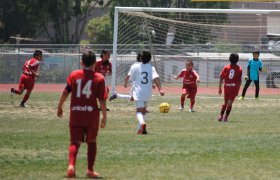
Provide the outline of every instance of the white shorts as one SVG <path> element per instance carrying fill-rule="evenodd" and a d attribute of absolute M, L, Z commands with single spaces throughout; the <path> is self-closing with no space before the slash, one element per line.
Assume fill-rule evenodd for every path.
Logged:
<path fill-rule="evenodd" d="M 142 108 L 147 107 L 148 103 L 148 101 L 144 101 L 136 100 L 136 108 Z"/>

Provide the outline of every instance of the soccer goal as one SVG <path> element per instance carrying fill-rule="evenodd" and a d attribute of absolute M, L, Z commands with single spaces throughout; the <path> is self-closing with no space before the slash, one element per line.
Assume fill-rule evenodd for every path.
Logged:
<path fill-rule="evenodd" d="M 201 86 L 217 86 L 219 79 L 219 74 L 223 66 L 229 63 L 228 58 L 230 53 L 234 52 L 238 53 L 240 58 L 239 63 L 242 67 L 245 75 L 248 59 L 252 57 L 252 51 L 257 48 L 261 53 L 259 58 L 263 60 L 264 66 L 268 71 L 260 73 L 260 85 L 270 88 L 280 87 L 280 47 L 274 47 L 274 42 L 280 41 L 280 10 L 258 10 L 236 9 L 203 9 L 181 8 L 155 8 L 133 7 L 116 7 L 114 17 L 113 67 L 112 84 L 112 91 L 123 85 L 124 79 L 130 67 L 136 60 L 137 53 L 143 50 L 150 50 L 153 56 L 152 61 L 159 74 L 164 87 L 166 88 L 170 87 L 181 86 L 182 80 L 176 80 L 172 78 L 184 69 L 186 60 L 192 60 L 194 63 L 194 69 L 200 74 Z"/>

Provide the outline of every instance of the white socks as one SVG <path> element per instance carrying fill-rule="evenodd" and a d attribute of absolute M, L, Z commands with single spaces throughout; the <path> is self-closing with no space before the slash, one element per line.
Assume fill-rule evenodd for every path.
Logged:
<path fill-rule="evenodd" d="M 131 96 L 130 95 L 126 95 L 117 93 L 116 96 L 117 94 L 117 98 L 125 99 L 130 100 L 131 98 Z"/>
<path fill-rule="evenodd" d="M 139 130 L 139 125 L 141 129 L 141 125 L 146 123 L 144 122 L 144 118 L 143 114 L 141 112 L 137 112 L 136 115 L 137 119 L 139 123 L 138 124 L 138 128 Z"/>

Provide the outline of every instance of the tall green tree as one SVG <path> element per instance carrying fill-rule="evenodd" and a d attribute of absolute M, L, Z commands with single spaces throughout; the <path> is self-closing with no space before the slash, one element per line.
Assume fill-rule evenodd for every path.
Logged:
<path fill-rule="evenodd" d="M 35 15 L 31 13 L 33 7 L 31 5 L 31 0 L 1 0 L 0 3 L 0 20 L 1 24 L 0 31 L 0 43 L 4 43 L 8 42 L 12 40 L 10 37 L 19 34 L 23 37 L 33 37 L 40 30 L 40 26 L 36 16 Z"/>
<path fill-rule="evenodd" d="M 44 0 L 46 1 L 38 0 L 0 0 L 0 23 L 2 21 L 3 27 L 0 31 L 0 37 L 3 41 L 7 42 L 11 35 L 19 34 L 23 37 L 34 37 L 40 32 L 45 32 L 47 36 L 52 43 L 79 43 L 86 26 L 88 18 L 90 14 L 98 4 L 103 6 L 103 0 Z"/>
<path fill-rule="evenodd" d="M 86 31 L 90 39 L 89 40 L 90 43 L 93 44 L 112 44 L 113 39 L 112 36 L 112 25 L 111 20 L 109 14 L 108 14 L 101 17 L 98 17 L 93 19 L 87 24 Z"/>

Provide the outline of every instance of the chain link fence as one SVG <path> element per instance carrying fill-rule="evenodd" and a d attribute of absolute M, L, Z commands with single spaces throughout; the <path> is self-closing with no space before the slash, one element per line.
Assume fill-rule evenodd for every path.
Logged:
<path fill-rule="evenodd" d="M 112 50 L 112 45 L 0 45 L 0 84 L 17 84 L 22 73 L 22 67 L 25 61 L 31 58 L 35 49 L 43 49 L 43 62 L 40 64 L 39 69 L 40 78 L 36 79 L 38 83 L 47 84 L 64 84 L 67 77 L 72 71 L 80 68 L 80 60 L 82 51 L 87 50 L 91 50 L 96 53 L 98 58 L 102 49 Z M 200 46 L 196 45 L 197 49 L 193 46 L 188 49 L 187 45 L 183 51 L 187 53 L 181 55 L 175 54 L 166 55 L 166 52 L 157 54 L 155 55 L 155 59 L 157 70 L 164 85 L 168 86 L 181 85 L 181 80 L 177 81 L 173 79 L 173 76 L 178 74 L 181 70 L 185 68 L 185 63 L 186 59 L 192 59 L 194 62 L 194 67 L 200 75 L 201 82 L 208 86 L 216 86 L 219 80 L 219 74 L 223 66 L 229 63 L 228 58 L 230 53 L 221 53 L 213 52 L 209 49 L 201 51 L 199 50 L 203 49 L 203 45 Z M 263 60 L 264 66 L 269 71 L 260 73 L 260 84 L 268 88 L 275 88 L 280 87 L 280 56 L 274 53 L 261 51 L 261 56 L 259 57 Z M 144 49 L 142 47 L 135 45 L 129 48 L 122 54 L 118 54 L 116 73 L 116 85 L 123 85 L 123 81 L 130 67 L 136 60 L 137 53 Z M 243 69 L 243 75 L 245 74 L 247 65 L 247 59 L 253 55 L 249 53 L 239 53 L 240 58 L 239 65 L 241 65 Z"/>

